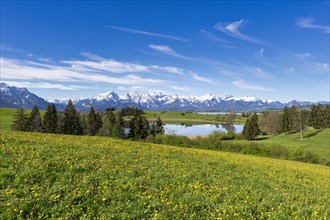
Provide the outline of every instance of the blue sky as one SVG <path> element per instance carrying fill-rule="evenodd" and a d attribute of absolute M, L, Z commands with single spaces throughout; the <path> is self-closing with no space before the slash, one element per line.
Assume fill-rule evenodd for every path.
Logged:
<path fill-rule="evenodd" d="M 210 93 L 220 96 L 231 95 L 236 97 L 251 95 L 264 100 L 268 99 L 281 101 L 300 100 L 329 100 L 329 1 L 247 1 L 233 1 L 153 2 L 59 1 L 12 1 L 1 1 L 1 80 L 11 85 L 25 87 L 40 96 L 48 99 L 89 97 L 112 90 L 122 95 L 133 90 L 140 92 L 160 91 L 167 94 L 190 95 L 200 96 Z"/>

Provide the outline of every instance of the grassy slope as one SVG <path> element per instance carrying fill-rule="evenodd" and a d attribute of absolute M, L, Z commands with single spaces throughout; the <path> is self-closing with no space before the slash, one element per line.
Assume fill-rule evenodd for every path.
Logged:
<path fill-rule="evenodd" d="M 278 144 L 282 146 L 287 148 L 290 153 L 294 153 L 298 149 L 305 151 L 309 151 L 317 155 L 322 159 L 329 160 L 330 156 L 330 129 L 323 129 L 317 130 L 313 129 L 309 129 L 305 134 L 306 137 L 303 139 L 300 138 L 300 133 L 293 134 L 287 135 L 289 134 L 281 134 L 273 136 L 267 139 L 262 140 L 258 140 L 257 143 L 268 146 L 271 145 Z M 238 143 L 250 143 L 246 140 L 233 140 L 233 142 Z"/>
<path fill-rule="evenodd" d="M 323 166 L 220 152 L 189 149 L 117 140 L 104 137 L 84 137 L 30 133 L 2 132 L 0 138 L 0 193 L 0 218 L 21 218 L 25 219 L 48 218 L 93 218 L 97 217 L 121 219 L 163 218 L 172 219 L 209 219 L 222 218 L 237 219 L 268 218 L 272 219 L 305 218 L 311 219 L 329 216 L 329 187 L 330 169 Z"/>
<path fill-rule="evenodd" d="M 308 132 L 307 133 L 306 135 L 308 136 L 303 139 L 300 138 L 300 133 L 290 135 L 286 134 L 282 134 L 274 136 L 272 138 L 262 141 L 265 143 L 278 143 L 282 145 L 282 146 L 286 146 L 292 152 L 298 150 L 296 149 L 301 149 L 310 151 L 317 154 L 322 157 L 330 158 L 330 129 L 324 129 L 322 130 L 316 130 Z"/>

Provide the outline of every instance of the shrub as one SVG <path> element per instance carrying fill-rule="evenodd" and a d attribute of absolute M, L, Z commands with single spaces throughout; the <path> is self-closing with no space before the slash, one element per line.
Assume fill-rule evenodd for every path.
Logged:
<path fill-rule="evenodd" d="M 318 164 L 320 160 L 318 156 L 319 155 L 316 155 L 309 151 L 306 151 L 304 158 L 304 162 Z"/>
<path fill-rule="evenodd" d="M 289 154 L 288 150 L 284 147 L 280 145 L 272 145 L 269 150 L 269 156 L 275 158 L 277 158 L 288 159 L 289 155 Z"/>

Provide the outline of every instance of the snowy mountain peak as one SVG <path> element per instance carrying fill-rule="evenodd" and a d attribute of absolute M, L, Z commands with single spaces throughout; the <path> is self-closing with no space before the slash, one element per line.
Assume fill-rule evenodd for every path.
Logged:
<path fill-rule="evenodd" d="M 208 101 L 213 99 L 217 97 L 211 93 L 210 93 L 208 94 L 207 94 L 198 98 L 198 100 L 203 101 Z"/>
<path fill-rule="evenodd" d="M 111 99 L 118 100 L 120 99 L 118 95 L 113 91 L 111 91 L 101 94 L 98 95 L 92 98 L 98 101 L 110 100 Z"/>
<path fill-rule="evenodd" d="M 236 98 L 233 97 L 225 99 L 228 100 L 239 101 L 250 102 L 254 102 L 261 101 L 261 100 L 255 97 L 251 96 L 246 96 L 242 97 Z"/>
<path fill-rule="evenodd" d="M 280 109 L 286 106 L 308 106 L 319 103 L 324 104 L 329 104 L 329 101 L 310 102 L 306 101 L 303 102 L 294 100 L 287 103 L 280 103 L 282 102 L 268 100 L 264 101 L 252 96 L 246 96 L 238 98 L 234 98 L 233 96 L 227 96 L 223 99 L 218 96 L 212 94 L 208 94 L 199 97 L 193 96 L 179 96 L 175 94 L 166 95 L 160 92 L 141 93 L 141 95 L 135 91 L 128 93 L 123 97 L 119 97 L 113 90 L 90 98 L 84 98 L 73 100 L 75 107 L 80 111 L 89 111 L 91 106 L 94 106 L 96 111 L 101 111 L 112 107 L 118 109 L 133 106 L 144 110 L 161 111 L 165 110 L 170 111 L 241 111 L 267 109 Z M 0 107 L 17 107 L 32 108 L 35 104 L 41 109 L 45 109 L 50 101 L 51 102 L 55 103 L 57 108 L 63 111 L 67 103 L 68 99 L 60 99 L 48 100 L 48 102 L 25 89 L 26 88 L 18 88 L 14 86 L 10 86 L 5 83 L 1 83 L 0 94 Z"/>

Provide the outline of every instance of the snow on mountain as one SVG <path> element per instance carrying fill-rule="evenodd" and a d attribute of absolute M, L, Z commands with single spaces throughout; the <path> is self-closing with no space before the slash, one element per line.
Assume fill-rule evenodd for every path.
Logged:
<path fill-rule="evenodd" d="M 98 111 L 104 110 L 110 108 L 120 109 L 126 107 L 134 106 L 141 109 L 157 111 L 162 111 L 164 110 L 173 111 L 244 111 L 266 109 L 280 109 L 287 105 L 289 107 L 293 105 L 298 106 L 308 106 L 319 103 L 324 104 L 329 104 L 329 101 L 314 102 L 304 101 L 298 101 L 294 100 L 287 103 L 283 103 L 276 101 L 269 100 L 263 101 L 253 96 L 235 97 L 228 95 L 223 98 L 212 94 L 208 94 L 201 96 L 181 96 L 174 94 L 167 95 L 160 92 L 140 93 L 133 91 L 121 97 L 113 91 L 108 91 L 110 92 L 100 94 L 90 98 L 82 98 L 77 100 L 73 100 L 75 107 L 80 111 L 89 111 L 91 106 L 92 106 Z M 59 111 L 63 111 L 69 99 L 55 99 L 47 101 L 30 92 L 24 88 L 19 88 L 2 83 L 1 84 L 0 90 L 1 100 L 1 107 L 18 107 L 31 108 L 35 105 L 39 106 L 40 109 L 45 109 L 48 103 L 55 103 L 55 104 Z"/>
<path fill-rule="evenodd" d="M 60 99 L 54 99 L 46 100 L 47 102 L 57 104 L 67 104 L 70 99 L 68 98 L 64 98 Z"/>
<path fill-rule="evenodd" d="M 111 91 L 110 91 L 109 92 L 101 94 L 98 95 L 93 97 L 92 99 L 99 101 L 114 100 L 120 100 L 120 98 L 115 92 Z"/>
<path fill-rule="evenodd" d="M 33 108 L 33 106 L 37 105 L 40 109 L 44 109 L 48 106 L 48 102 L 32 93 L 31 93 L 25 88 L 19 88 L 14 86 L 10 86 L 5 83 L 0 83 L 0 107 L 6 107 L 15 108 L 19 107 L 28 108 Z"/>
<path fill-rule="evenodd" d="M 261 100 L 255 97 L 251 96 L 246 96 L 237 98 L 232 97 L 225 99 L 228 100 L 241 101 L 248 102 L 254 102 L 261 101 Z"/>

